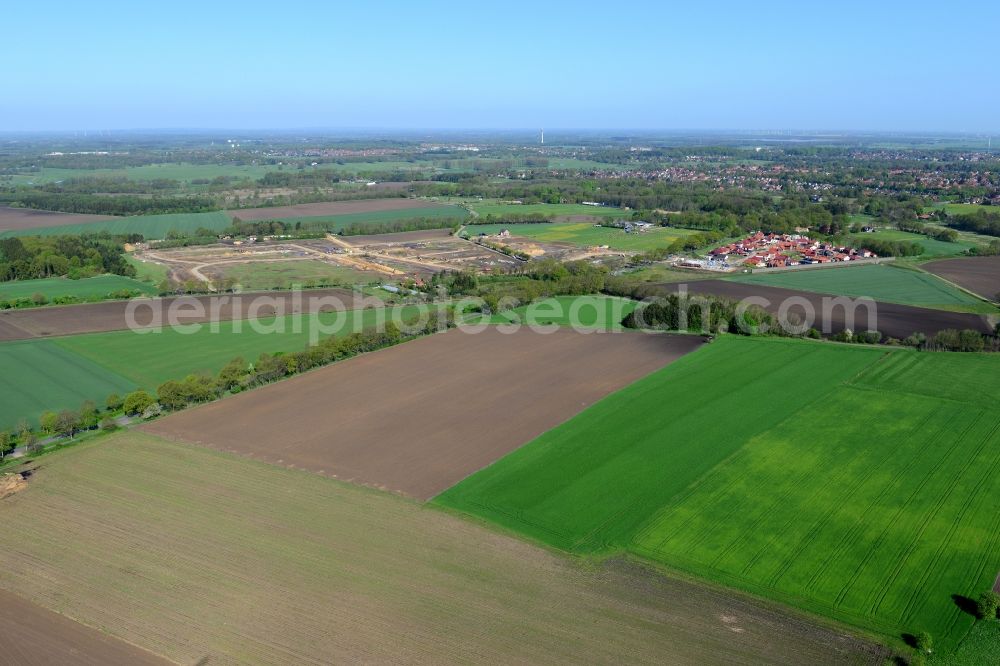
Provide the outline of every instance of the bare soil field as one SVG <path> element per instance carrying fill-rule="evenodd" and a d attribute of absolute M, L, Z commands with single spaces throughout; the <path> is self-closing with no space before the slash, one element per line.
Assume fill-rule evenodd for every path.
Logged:
<path fill-rule="evenodd" d="M 832 332 L 838 332 L 848 328 L 865 331 L 869 312 L 863 307 L 858 307 L 853 327 L 841 307 L 831 308 L 828 316 L 824 316 L 824 299 L 830 299 L 835 297 L 809 292 L 719 280 L 701 280 L 681 283 L 659 285 L 665 292 L 676 293 L 680 284 L 685 285 L 689 293 L 709 294 L 737 300 L 755 296 L 768 299 L 764 309 L 776 315 L 783 301 L 789 298 L 808 301 L 816 314 L 814 327 L 823 331 L 825 326 Z M 887 337 L 904 338 L 915 332 L 921 332 L 929 337 L 944 329 L 972 329 L 987 333 L 993 330 L 986 318 L 981 315 L 950 312 L 876 301 L 875 327 Z M 789 313 L 803 313 L 803 308 L 797 305 L 790 308 Z"/>
<path fill-rule="evenodd" d="M 965 257 L 935 261 L 923 264 L 922 268 L 962 287 L 991 301 L 1000 302 L 1000 256 L 989 256 L 987 257 Z"/>
<path fill-rule="evenodd" d="M 383 275 L 376 270 L 368 269 L 339 255 L 344 249 L 325 240 L 297 240 L 293 241 L 263 241 L 251 244 L 237 245 L 233 243 L 223 243 L 159 250 L 154 248 L 140 250 L 135 254 L 138 259 L 166 266 L 173 280 L 180 281 L 191 279 L 215 285 L 230 272 L 238 274 L 271 264 L 286 262 L 317 262 L 328 265 L 331 274 L 339 270 L 347 274 L 358 273 L 358 282 L 376 281 Z M 322 275 L 322 271 L 308 271 L 298 276 L 291 272 L 289 278 L 300 278 L 302 283 L 308 284 L 312 279 L 311 272 Z M 242 282 L 246 288 L 255 288 Z M 267 288 L 267 284 L 256 288 Z"/>
<path fill-rule="evenodd" d="M 165 323 L 171 310 L 176 311 L 176 323 L 205 323 L 213 320 L 224 321 L 238 319 L 270 317 L 309 312 L 311 298 L 332 297 L 343 303 L 345 310 L 360 307 L 357 295 L 346 289 L 332 288 L 311 290 L 299 292 L 285 291 L 246 293 L 235 295 L 203 296 L 182 296 L 153 299 L 137 299 L 65 306 L 33 308 L 0 312 L 0 341 L 111 331 L 129 328 L 127 314 L 130 303 L 134 303 L 136 323 L 141 327 L 158 326 L 154 318 L 160 316 Z M 320 305 L 320 310 L 331 310 L 335 308 Z"/>
<path fill-rule="evenodd" d="M 327 235 L 325 239 L 295 241 L 294 246 L 332 263 L 370 273 L 372 272 L 395 279 L 406 277 L 422 279 L 440 271 L 457 270 L 473 270 L 487 272 L 515 267 L 520 262 L 508 256 L 451 235 L 447 230 L 423 230 L 419 231 L 387 234 L 350 236 Z"/>
<path fill-rule="evenodd" d="M 508 335 L 491 326 L 476 334 L 453 330 L 355 358 L 225 400 L 184 411 L 142 426 L 149 432 L 384 489 L 426 500 L 565 420 L 611 392 L 625 386 L 702 345 L 701 337 L 656 335 L 634 332 L 586 334 L 563 328 L 544 335 L 525 328 Z"/>
<path fill-rule="evenodd" d="M 103 221 L 117 219 L 113 216 L 78 214 L 46 211 L 31 209 L 4 207 L 0 205 L 0 231 L 19 230 Z"/>
<path fill-rule="evenodd" d="M 885 651 L 855 638 L 718 589 L 664 577 L 625 561 L 593 565 L 557 555 L 443 512 L 388 495 L 198 447 L 172 443 L 133 430 L 51 454 L 24 491 L 0 502 L 0 520 L 17 528 L 0 531 L 0 587 L 182 664 L 460 663 L 801 664 L 884 663 Z"/>
<path fill-rule="evenodd" d="M 231 217 L 238 217 L 242 220 L 249 221 L 295 217 L 308 217 L 342 215 L 440 206 L 440 203 L 426 200 L 399 197 L 384 199 L 369 199 L 329 202 L 302 204 L 286 206 L 242 209 L 233 209 L 225 212 Z"/>
<path fill-rule="evenodd" d="M 0 626 L 4 627 L 0 635 L 0 662 L 22 666 L 73 664 L 83 666 L 103 666 L 125 664 L 166 666 L 172 662 L 94 629 L 0 589 Z"/>

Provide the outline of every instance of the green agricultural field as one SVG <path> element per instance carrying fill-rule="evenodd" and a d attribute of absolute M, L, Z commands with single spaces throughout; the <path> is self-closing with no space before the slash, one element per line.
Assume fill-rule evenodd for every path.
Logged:
<path fill-rule="evenodd" d="M 876 300 L 924 307 L 984 313 L 996 313 L 996 308 L 926 272 L 884 264 L 867 264 L 855 266 L 840 266 L 832 268 L 739 274 L 726 279 L 738 282 L 806 291 L 855 297 L 870 297 Z"/>
<path fill-rule="evenodd" d="M 277 171 L 280 167 L 273 165 L 230 165 L 169 163 L 110 169 L 85 169 L 43 168 L 36 172 L 12 175 L 10 182 L 16 185 L 37 185 L 81 178 L 124 178 L 137 181 L 148 181 L 162 179 L 188 182 L 197 179 L 209 179 L 224 176 L 241 180 L 248 179 L 255 180 L 272 171 Z"/>
<path fill-rule="evenodd" d="M 38 292 L 50 299 L 61 296 L 73 296 L 85 299 L 90 298 L 101 298 L 112 292 L 123 290 L 136 290 L 149 295 L 155 295 L 156 291 L 147 283 L 123 276 L 113 275 L 103 275 L 75 280 L 60 277 L 31 280 L 23 280 L 7 282 L 0 282 L 0 300 L 8 300 L 25 297 L 29 298 Z"/>
<path fill-rule="evenodd" d="M 327 285 L 345 285 L 365 284 L 378 280 L 377 276 L 360 272 L 347 267 L 337 266 L 321 261 L 309 259 L 273 262 L 262 261 L 233 264 L 220 264 L 212 267 L 212 275 L 216 269 L 221 271 L 223 277 L 235 280 L 234 284 L 240 285 L 243 290 L 263 290 L 287 288 L 296 284 L 308 286 Z"/>
<path fill-rule="evenodd" d="M 192 334 L 170 328 L 148 333 L 136 333 L 128 330 L 78 335 L 49 339 L 34 339 L 0 343 L 0 393 L 7 397 L 0 404 L 0 428 L 11 427 L 22 417 L 35 420 L 42 411 L 78 407 L 85 398 L 102 404 L 108 394 L 126 392 L 138 387 L 154 390 L 167 379 L 180 379 L 189 374 L 204 372 L 214 374 L 233 357 L 240 356 L 251 363 L 261 354 L 296 351 L 309 345 L 311 327 L 319 321 L 321 337 L 346 334 L 377 323 L 377 310 L 367 309 L 307 316 L 295 315 L 251 321 L 239 320 L 219 323 L 217 333 L 208 324 Z M 417 314 L 416 306 L 401 306 L 390 310 L 404 320 Z"/>
<path fill-rule="evenodd" d="M 608 330 L 619 330 L 621 320 L 635 309 L 638 302 L 630 299 L 605 296 L 562 296 L 541 300 L 534 303 L 496 314 L 489 318 L 489 322 L 495 324 L 517 323 L 535 325 L 555 325 Z"/>
<path fill-rule="evenodd" d="M 645 232 L 630 234 L 621 229 L 595 226 L 592 222 L 576 223 L 497 224 L 483 225 L 471 225 L 466 229 L 471 237 L 480 233 L 495 234 L 506 228 L 513 235 L 543 242 L 561 242 L 586 247 L 606 245 L 615 250 L 645 251 L 666 246 L 676 239 L 685 237 L 697 232 L 689 230 L 664 227 L 655 227 Z"/>
<path fill-rule="evenodd" d="M 233 358 L 240 355 L 250 363 L 262 354 L 302 350 L 310 343 L 310 330 L 320 330 L 323 337 L 346 334 L 377 323 L 378 310 L 368 309 L 310 315 L 291 315 L 254 321 L 238 320 L 218 323 L 216 333 L 207 323 L 194 332 L 166 328 L 146 333 L 138 333 L 127 330 L 62 337 L 51 341 L 67 351 L 87 359 L 145 388 L 154 389 L 166 380 L 183 378 L 187 374 L 205 372 L 214 374 Z M 417 312 L 416 306 L 402 306 L 391 311 L 405 318 L 414 316 Z M 317 320 L 323 329 L 315 329 Z M 21 379 L 30 380 L 30 374 Z"/>
<path fill-rule="evenodd" d="M 1000 622 L 978 622 L 969 633 L 955 653 L 939 660 L 934 660 L 948 666 L 981 666 L 985 664 L 995 664 L 1000 663 Z"/>
<path fill-rule="evenodd" d="M 27 230 L 15 230 L 0 232 L 0 238 L 15 236 L 97 233 L 105 231 L 115 234 L 141 233 L 146 239 L 160 239 L 165 237 L 169 231 L 174 231 L 191 234 L 201 227 L 215 231 L 220 231 L 230 226 L 231 222 L 228 216 L 219 210 L 214 212 L 153 215 L 122 217 L 117 219 L 78 224 L 44 227 Z"/>
<path fill-rule="evenodd" d="M 951 595 L 971 596 L 990 587 L 1000 567 L 1000 516 L 994 500 L 1000 490 L 1000 417 L 993 403 L 1000 390 L 1000 357 L 894 351 L 791 340 L 724 337 L 604 400 L 437 497 L 437 504 L 479 516 L 561 549 L 604 556 L 625 550 L 663 565 L 842 621 L 897 641 L 903 632 L 930 631 L 941 654 L 952 652 L 974 623 L 955 603 Z"/>
<path fill-rule="evenodd" d="M 84 400 L 92 400 L 100 406 L 111 392 L 122 394 L 134 389 L 136 384 L 99 364 L 82 357 L 50 340 L 28 340 L 0 343 L 0 396 L 0 429 L 11 429 L 23 418 L 35 426 L 38 416 L 45 410 L 78 409 Z"/>
<path fill-rule="evenodd" d="M 442 228 L 449 226 L 454 222 L 463 220 L 468 217 L 467 211 L 459 206 L 449 205 L 430 207 L 416 207 L 412 208 L 347 214 L 342 215 L 293 217 L 276 218 L 285 222 L 320 223 L 329 223 L 330 231 L 337 231 L 352 225 L 382 224 L 417 218 L 442 219 Z M 233 211 L 234 216 L 239 217 L 239 211 Z"/>
<path fill-rule="evenodd" d="M 580 204 L 513 204 L 491 203 L 470 203 L 471 208 L 482 217 L 490 215 L 494 216 L 540 214 L 559 216 L 582 216 L 620 218 L 626 219 L 631 216 L 631 212 L 619 208 L 602 206 L 591 206 Z"/>

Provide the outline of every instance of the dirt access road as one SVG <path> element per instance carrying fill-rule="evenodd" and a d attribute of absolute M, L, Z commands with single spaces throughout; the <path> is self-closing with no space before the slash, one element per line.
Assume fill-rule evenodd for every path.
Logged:
<path fill-rule="evenodd" d="M 524 328 L 510 335 L 491 326 L 476 334 L 453 330 L 347 360 L 306 374 L 149 423 L 141 428 L 167 438 L 200 444 L 286 466 L 306 469 L 426 500 L 562 422 L 608 394 L 660 368 L 703 344 L 700 337 L 626 332 L 585 334 L 562 328 L 546 335 Z"/>

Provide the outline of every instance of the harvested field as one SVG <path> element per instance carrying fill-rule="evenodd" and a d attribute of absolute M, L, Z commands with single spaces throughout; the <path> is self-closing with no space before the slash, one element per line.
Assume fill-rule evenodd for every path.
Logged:
<path fill-rule="evenodd" d="M 243 454 L 272 462 L 329 474 L 337 478 L 428 499 L 606 396 L 702 345 L 700 337 L 635 333 L 584 334 L 562 328 L 545 335 L 524 328 L 510 335 L 490 327 L 476 334 L 454 330 L 355 358 L 219 402 L 191 409 L 143 426 L 149 432 Z"/>
<path fill-rule="evenodd" d="M 994 301 L 1000 302 L 1000 256 L 990 256 L 988 257 L 967 257 L 935 261 L 923 265 L 922 268 L 985 298 Z"/>
<path fill-rule="evenodd" d="M 0 231 L 17 230 L 28 230 L 39 228 L 113 220 L 118 219 L 112 216 L 98 215 L 89 215 L 6 207 L 0 206 Z"/>
<path fill-rule="evenodd" d="M 432 201 L 399 197 L 401 198 L 355 200 L 304 204 L 285 206 L 229 210 L 225 212 L 231 217 L 238 217 L 244 221 L 305 217 L 344 215 L 360 213 L 415 209 L 414 216 L 419 216 L 419 208 L 437 208 L 442 204 Z M 463 212 L 457 208 L 457 212 Z"/>
<path fill-rule="evenodd" d="M 824 317 L 824 300 L 834 297 L 809 292 L 752 284 L 746 284 L 725 280 L 701 280 L 682 283 L 691 294 L 709 294 L 738 300 L 754 296 L 767 299 L 766 310 L 777 315 L 781 303 L 789 298 L 804 299 L 810 303 L 816 315 L 815 328 L 827 332 L 838 332 L 848 328 L 865 331 L 869 313 L 864 307 L 858 307 L 856 319 L 852 327 L 843 307 L 832 308 Z M 871 323 L 885 336 L 901 339 L 920 331 L 929 337 L 944 329 L 972 329 L 987 333 L 993 330 L 984 316 L 980 315 L 936 310 L 878 301 L 876 305 L 876 316 Z M 667 284 L 659 286 L 669 293 L 677 292 L 678 284 Z M 804 308 L 800 306 L 792 306 L 789 312 L 802 314 Z"/>
<path fill-rule="evenodd" d="M 171 309 L 176 310 L 178 323 L 201 323 L 211 321 L 215 312 L 217 321 L 298 313 L 308 307 L 312 298 L 333 297 L 343 303 L 345 310 L 358 307 L 356 294 L 344 289 L 320 289 L 301 292 L 268 292 L 213 296 L 182 296 L 157 299 L 144 299 L 136 312 L 137 323 L 142 326 L 153 324 L 154 311 L 166 316 Z M 129 327 L 125 317 L 131 301 L 114 301 L 109 302 L 16 310 L 0 312 L 0 341 L 121 330 Z"/>
<path fill-rule="evenodd" d="M 118 664 L 167 666 L 170 662 L 165 659 L 23 599 L 0 588 L 0 624 L 4 629 L 0 634 L 0 658 L 5 663 L 23 666 L 70 664 L 81 666 L 105 666 Z"/>
<path fill-rule="evenodd" d="M 18 528 L 0 531 L 0 552 L 4 553 L 0 587 L 183 664 L 392 663 L 546 663 L 809 664 L 882 663 L 886 654 L 861 641 L 718 590 L 659 576 L 624 561 L 589 567 L 417 503 L 302 473 L 130 432 L 51 454 L 26 490 L 0 502 L 0 521 Z"/>

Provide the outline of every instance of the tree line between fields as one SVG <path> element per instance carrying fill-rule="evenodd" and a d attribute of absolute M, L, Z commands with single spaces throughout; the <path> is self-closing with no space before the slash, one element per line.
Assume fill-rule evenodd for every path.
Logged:
<path fill-rule="evenodd" d="M 776 317 L 756 304 L 742 311 L 737 300 L 711 295 L 693 295 L 683 296 L 676 294 L 661 295 L 654 289 L 642 288 L 653 300 L 638 307 L 620 322 L 627 328 L 673 331 L 699 332 L 711 334 L 732 333 L 747 335 L 767 335 L 819 339 L 823 336 L 816 328 L 810 328 L 803 332 L 789 332 Z M 872 330 L 854 332 L 846 329 L 830 336 L 831 340 L 838 342 L 910 347 L 926 351 L 981 352 L 1000 352 L 1000 323 L 990 335 L 971 329 L 943 329 L 930 338 L 920 332 L 915 332 L 903 339 L 887 338 L 880 331 Z M 802 322 L 788 321 L 792 326 L 799 328 Z"/>
<path fill-rule="evenodd" d="M 492 314 L 517 308 L 537 300 L 557 296 L 580 296 L 600 293 L 648 302 L 625 317 L 621 323 L 628 328 L 644 328 L 674 331 L 682 330 L 712 334 L 727 332 L 749 335 L 775 335 L 819 339 L 823 336 L 815 327 L 794 335 L 786 332 L 776 317 L 759 306 L 753 305 L 740 313 L 738 300 L 711 295 L 693 295 L 683 298 L 676 294 L 663 294 L 662 287 L 641 283 L 627 277 L 613 275 L 608 267 L 584 261 L 562 262 L 545 259 L 527 264 L 515 275 L 481 276 L 471 272 L 448 272 L 436 274 L 423 286 L 410 285 L 432 296 L 445 297 L 471 296 L 481 299 L 486 312 Z M 896 346 L 903 345 L 927 351 L 1000 352 L 1000 323 L 991 335 L 974 330 L 944 329 L 930 338 L 918 331 L 903 339 L 887 338 L 877 331 L 843 331 L 829 337 L 833 341 Z"/>
<path fill-rule="evenodd" d="M 49 305 L 64 305 L 101 302 L 108 300 L 121 300 L 139 297 L 143 295 L 143 291 L 136 289 L 120 289 L 101 294 L 94 294 L 86 296 L 70 295 L 57 295 L 50 298 L 43 293 L 37 291 L 31 295 L 6 299 L 0 299 L 0 310 L 19 309 Z"/>
<path fill-rule="evenodd" d="M 190 405 L 207 402 L 282 379 L 289 376 L 439 331 L 442 324 L 445 328 L 454 327 L 454 310 L 444 306 L 440 311 L 442 318 L 432 318 L 422 326 L 417 326 L 415 320 L 405 321 L 401 327 L 390 321 L 380 330 L 366 330 L 341 336 L 330 336 L 300 351 L 288 353 L 262 354 L 250 364 L 241 357 L 232 358 L 216 375 L 193 374 L 179 380 L 169 380 L 160 385 L 154 394 L 140 388 L 124 396 L 109 394 L 102 411 L 92 400 L 85 401 L 79 410 L 46 411 L 40 415 L 38 429 L 33 429 L 26 419 L 22 419 L 13 431 L 0 431 L 0 461 L 17 446 L 31 452 L 40 451 L 44 437 L 74 437 L 82 431 L 102 430 L 111 431 L 117 429 L 121 417 L 153 418 L 164 412 L 177 411 Z"/>

